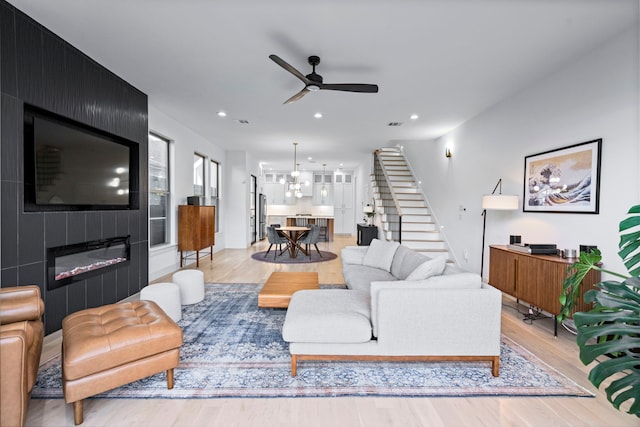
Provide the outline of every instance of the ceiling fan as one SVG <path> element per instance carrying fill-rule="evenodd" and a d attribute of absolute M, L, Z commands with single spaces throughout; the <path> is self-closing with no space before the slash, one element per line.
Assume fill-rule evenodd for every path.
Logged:
<path fill-rule="evenodd" d="M 378 93 L 378 86 L 374 84 L 354 84 L 350 83 L 334 84 L 325 84 L 321 75 L 317 74 L 315 71 L 316 66 L 321 62 L 319 56 L 308 56 L 308 62 L 313 68 L 311 73 L 305 76 L 299 71 L 276 55 L 271 54 L 269 58 L 302 81 L 306 85 L 303 89 L 284 102 L 286 104 L 299 100 L 310 91 L 312 92 L 320 90 L 332 90 L 352 92 L 371 93 Z"/>

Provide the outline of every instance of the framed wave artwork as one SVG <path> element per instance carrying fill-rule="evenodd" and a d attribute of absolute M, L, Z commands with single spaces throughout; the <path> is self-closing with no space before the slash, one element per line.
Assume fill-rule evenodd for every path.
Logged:
<path fill-rule="evenodd" d="M 602 139 L 594 140 L 536 154 L 525 157 L 525 166 L 523 208 L 523 212 L 583 213 L 592 214 L 599 214 L 599 192 Z"/>

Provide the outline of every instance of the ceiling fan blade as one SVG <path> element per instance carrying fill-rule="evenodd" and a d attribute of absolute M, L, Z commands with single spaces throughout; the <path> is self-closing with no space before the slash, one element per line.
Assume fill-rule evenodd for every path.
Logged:
<path fill-rule="evenodd" d="M 299 92 L 294 95 L 283 103 L 284 104 L 286 104 L 294 102 L 300 99 L 309 92 L 310 92 L 306 87 Z"/>
<path fill-rule="evenodd" d="M 378 93 L 378 86 L 374 84 L 352 84 L 346 83 L 344 84 L 324 84 L 320 85 L 320 90 L 333 90 L 353 92 L 374 93 Z"/>
<path fill-rule="evenodd" d="M 271 59 L 277 64 L 295 76 L 302 81 L 305 85 L 309 85 L 309 80 L 299 71 L 276 55 L 273 54 L 268 57 Z"/>

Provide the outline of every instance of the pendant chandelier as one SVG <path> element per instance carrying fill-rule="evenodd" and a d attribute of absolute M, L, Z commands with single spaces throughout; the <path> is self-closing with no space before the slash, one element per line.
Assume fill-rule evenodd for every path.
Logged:
<path fill-rule="evenodd" d="M 294 156 L 293 169 L 291 173 L 291 175 L 294 179 L 294 180 L 299 176 L 299 172 L 297 168 L 298 164 L 297 163 L 297 147 L 298 143 L 296 142 L 293 143 L 294 147 Z"/>
<path fill-rule="evenodd" d="M 293 169 L 291 173 L 293 180 L 288 186 L 287 190 L 285 194 L 286 197 L 290 197 L 294 194 L 296 198 L 302 198 L 301 186 L 298 180 L 300 173 L 298 169 L 299 165 L 297 162 L 297 147 L 298 143 L 294 141 L 294 158 Z"/>
<path fill-rule="evenodd" d="M 323 169 L 322 182 L 323 184 L 321 190 L 322 203 L 324 203 L 324 199 L 327 195 L 328 193 L 325 185 L 326 165 L 327 164 L 323 164 Z"/>

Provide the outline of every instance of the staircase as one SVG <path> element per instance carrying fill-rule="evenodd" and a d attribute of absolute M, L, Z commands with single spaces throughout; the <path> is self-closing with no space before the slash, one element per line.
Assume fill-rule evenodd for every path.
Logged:
<path fill-rule="evenodd" d="M 422 192 L 419 188 L 409 164 L 400 150 L 395 148 L 381 148 L 374 153 L 374 172 L 371 176 L 373 190 L 377 213 L 381 221 L 382 231 L 385 239 L 397 241 L 408 247 L 429 257 L 434 257 L 445 254 L 449 262 L 454 261 L 443 236 L 432 215 Z"/>

